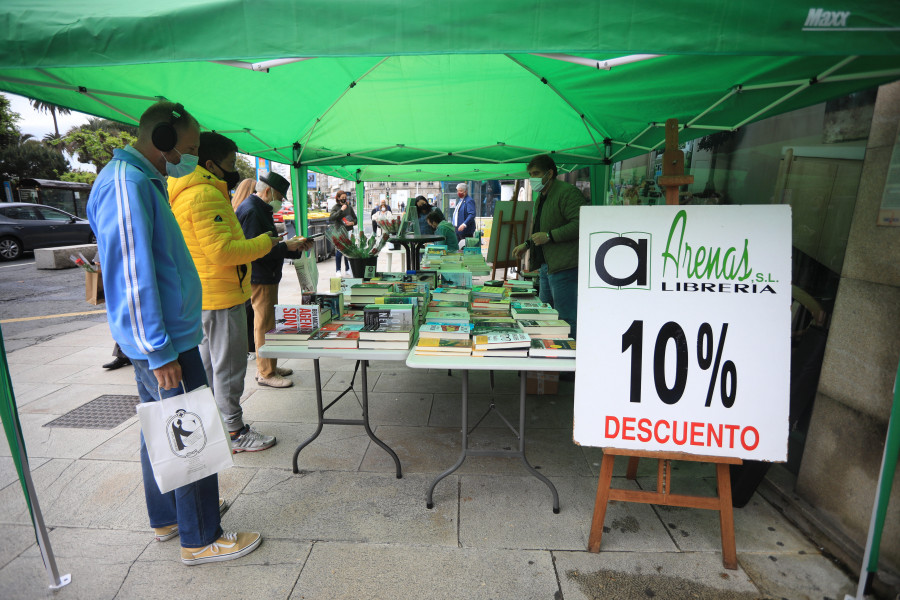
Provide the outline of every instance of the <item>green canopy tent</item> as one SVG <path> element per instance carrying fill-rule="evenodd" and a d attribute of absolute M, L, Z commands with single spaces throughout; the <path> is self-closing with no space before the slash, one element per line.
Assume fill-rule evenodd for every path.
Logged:
<path fill-rule="evenodd" d="M 662 146 L 666 118 L 678 118 L 683 141 L 900 79 L 900 3 L 894 1 L 844 0 L 838 9 L 818 8 L 797 0 L 684 0 L 678 3 L 599 0 L 457 0 L 441 3 L 430 0 L 158 0 L 152 4 L 102 0 L 63 4 L 52 0 L 5 0 L 0 21 L 0 89 L 95 115 L 133 123 L 150 103 L 162 98 L 182 102 L 204 127 L 233 137 L 243 152 L 293 165 L 292 179 L 296 211 L 305 232 L 306 168 L 359 181 L 390 178 L 413 182 L 427 169 L 451 179 L 465 172 L 520 173 L 530 157 L 549 151 L 560 164 L 592 167 L 594 174 L 613 163 Z"/>

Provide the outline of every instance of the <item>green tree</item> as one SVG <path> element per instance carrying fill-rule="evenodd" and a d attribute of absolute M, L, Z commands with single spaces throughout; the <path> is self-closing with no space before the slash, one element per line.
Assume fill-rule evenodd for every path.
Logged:
<path fill-rule="evenodd" d="M 57 179 L 69 170 L 69 164 L 60 153 L 39 143 L 29 141 L 22 144 L 8 146 L 0 150 L 0 174 L 10 179 L 34 178 L 49 179 Z"/>
<path fill-rule="evenodd" d="M 710 151 L 710 165 L 708 178 L 703 193 L 708 195 L 716 192 L 715 177 L 715 173 L 720 151 L 726 151 L 732 149 L 735 143 L 739 138 L 740 130 L 730 130 L 728 131 L 722 131 L 700 138 L 697 144 L 698 150 Z M 729 158 L 729 167 L 730 165 L 730 156 Z"/>
<path fill-rule="evenodd" d="M 72 128 L 63 138 L 54 143 L 63 145 L 80 162 L 93 164 L 97 173 L 110 161 L 114 150 L 135 142 L 137 137 L 128 131 L 129 127 L 103 119 L 91 119 L 88 124 Z"/>
<path fill-rule="evenodd" d="M 72 112 L 68 109 L 51 103 L 33 99 L 29 99 L 30 104 L 37 112 L 49 112 L 53 119 L 55 133 L 58 138 L 60 135 L 56 114 L 63 115 L 69 114 Z"/>
<path fill-rule="evenodd" d="M 241 179 L 256 179 L 256 171 L 254 167 L 246 157 L 238 154 L 235 164 L 236 168 L 240 175 Z"/>
<path fill-rule="evenodd" d="M 12 111 L 10 102 L 6 96 L 0 94 L 0 149 L 17 144 L 21 132 L 16 124 L 21 118 L 19 114 Z"/>
<path fill-rule="evenodd" d="M 99 174 L 87 171 L 73 170 L 63 174 L 60 178 L 60 180 L 65 181 L 81 183 L 93 184 Z"/>

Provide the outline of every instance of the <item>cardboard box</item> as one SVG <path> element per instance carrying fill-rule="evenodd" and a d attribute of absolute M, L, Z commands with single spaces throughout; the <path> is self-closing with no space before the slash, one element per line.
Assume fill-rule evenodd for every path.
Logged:
<path fill-rule="evenodd" d="M 552 372 L 530 371 L 526 375 L 526 393 L 534 395 L 556 395 L 558 392 L 559 372 Z"/>
<path fill-rule="evenodd" d="M 96 305 L 106 302 L 105 301 L 101 271 L 99 267 L 97 267 L 97 272 L 93 273 L 85 271 L 86 293 L 86 301 L 91 304 Z"/>

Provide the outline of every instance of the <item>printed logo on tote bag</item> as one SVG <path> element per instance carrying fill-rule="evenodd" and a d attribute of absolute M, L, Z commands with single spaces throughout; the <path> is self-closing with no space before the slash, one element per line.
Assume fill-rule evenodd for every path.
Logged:
<path fill-rule="evenodd" d="M 188 458 L 198 454 L 206 447 L 207 439 L 201 418 L 196 414 L 179 408 L 173 415 L 168 418 L 166 428 L 169 445 L 172 453 L 181 458 Z"/>

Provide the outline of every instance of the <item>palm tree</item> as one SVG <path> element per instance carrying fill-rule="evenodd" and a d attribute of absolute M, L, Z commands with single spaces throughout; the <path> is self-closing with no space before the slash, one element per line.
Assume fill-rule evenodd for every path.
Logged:
<path fill-rule="evenodd" d="M 57 114 L 64 115 L 72 113 L 69 109 L 50 103 L 33 99 L 29 99 L 29 102 L 32 107 L 39 112 L 49 112 L 53 119 L 55 132 L 57 137 L 60 135 L 56 116 Z"/>

